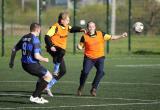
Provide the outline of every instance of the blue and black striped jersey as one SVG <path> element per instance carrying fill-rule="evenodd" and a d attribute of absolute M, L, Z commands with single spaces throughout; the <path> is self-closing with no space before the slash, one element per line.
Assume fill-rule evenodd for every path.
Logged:
<path fill-rule="evenodd" d="M 28 34 L 23 36 L 20 40 L 16 45 L 15 48 L 16 50 L 20 50 L 21 48 L 22 53 L 22 57 L 21 59 L 22 63 L 26 63 L 28 64 L 32 63 L 36 63 L 40 62 L 38 60 L 34 58 L 34 54 L 37 53 L 41 53 L 40 41 L 39 41 L 38 37 L 37 37 L 34 35 L 30 33 Z"/>

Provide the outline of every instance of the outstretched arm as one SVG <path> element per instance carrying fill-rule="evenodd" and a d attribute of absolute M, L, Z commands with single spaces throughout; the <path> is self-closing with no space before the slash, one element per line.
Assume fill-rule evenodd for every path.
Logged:
<path fill-rule="evenodd" d="M 72 33 L 78 32 L 82 32 L 86 33 L 86 30 L 81 28 L 82 27 L 76 26 L 72 26 L 74 27 L 69 26 L 69 32 Z"/>
<path fill-rule="evenodd" d="M 104 32 L 102 32 L 103 36 L 104 36 L 104 40 L 107 40 L 105 41 L 110 40 L 115 40 L 129 36 L 128 35 L 125 31 L 123 34 L 119 35 L 111 35 L 107 34 Z"/>
<path fill-rule="evenodd" d="M 116 40 L 122 38 L 129 36 L 128 35 L 125 31 L 123 34 L 119 35 L 112 35 L 111 40 Z"/>

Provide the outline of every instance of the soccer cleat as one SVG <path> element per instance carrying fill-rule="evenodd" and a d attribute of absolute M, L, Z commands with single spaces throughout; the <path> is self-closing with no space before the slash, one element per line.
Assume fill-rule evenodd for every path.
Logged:
<path fill-rule="evenodd" d="M 50 89 L 46 88 L 45 91 L 47 92 L 48 96 L 53 97 L 53 95 Z"/>
<path fill-rule="evenodd" d="M 39 104 L 44 104 L 44 101 L 42 100 L 40 99 L 42 98 L 36 97 L 31 96 L 30 99 L 31 102 Z"/>
<path fill-rule="evenodd" d="M 50 102 L 42 97 L 40 98 L 42 102 L 43 101 L 44 103 L 48 103 Z"/>
<path fill-rule="evenodd" d="M 57 76 L 56 77 L 60 74 L 57 72 L 53 72 L 53 76 Z"/>
<path fill-rule="evenodd" d="M 82 96 L 82 91 L 83 87 L 80 86 L 77 91 L 77 95 L 80 96 Z"/>
<path fill-rule="evenodd" d="M 90 91 L 90 93 L 92 96 L 96 96 L 96 89 L 94 88 L 93 87 Z"/>
<path fill-rule="evenodd" d="M 82 96 L 82 91 L 78 89 L 77 91 L 77 95 L 80 96 Z"/>

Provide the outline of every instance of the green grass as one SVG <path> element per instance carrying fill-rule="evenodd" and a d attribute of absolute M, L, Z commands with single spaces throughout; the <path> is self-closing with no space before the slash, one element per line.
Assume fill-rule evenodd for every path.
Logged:
<path fill-rule="evenodd" d="M 105 66 L 105 75 L 101 82 L 97 93 L 97 97 L 91 97 L 89 92 L 91 87 L 91 83 L 95 74 L 95 69 L 92 70 L 89 75 L 83 92 L 83 96 L 81 97 L 76 96 L 76 93 L 79 82 L 80 70 L 81 72 L 83 57 L 82 52 L 77 51 L 76 55 L 72 55 L 72 37 L 69 39 L 67 53 L 65 57 L 67 68 L 67 73 L 52 89 L 55 96 L 52 98 L 48 97 L 44 93 L 44 97 L 48 99 L 51 103 L 42 105 L 33 104 L 29 102 L 29 97 L 34 89 L 36 78 L 31 76 L 22 70 L 20 59 L 20 51 L 17 55 L 15 61 L 15 65 L 13 69 L 9 69 L 8 66 L 10 50 L 17 41 L 18 37 L 11 37 L 13 38 L 6 37 L 6 52 L 5 57 L 0 57 L 0 109 L 6 109 L 31 110 L 37 109 L 44 110 L 50 110 L 54 109 L 59 110 L 119 110 L 160 110 L 160 56 L 159 52 L 160 46 L 160 40 L 159 36 L 155 37 L 146 37 L 142 36 L 140 37 L 134 36 L 136 37 L 132 37 L 132 51 L 128 53 L 127 46 L 127 39 L 123 39 L 116 41 L 112 41 L 110 44 L 110 54 L 106 55 Z M 52 63 L 50 62 L 48 63 L 41 63 L 50 70 L 52 70 Z M 51 58 L 45 51 L 43 43 L 42 41 L 43 55 L 49 57 L 51 62 Z M 77 42 L 79 39 L 77 37 Z M 33 82 L 26 82 L 31 81 Z"/>

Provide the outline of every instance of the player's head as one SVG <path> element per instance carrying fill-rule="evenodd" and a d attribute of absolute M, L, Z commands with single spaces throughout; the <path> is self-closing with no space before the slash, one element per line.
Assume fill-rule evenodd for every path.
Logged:
<path fill-rule="evenodd" d="M 30 32 L 33 32 L 37 35 L 35 36 L 39 36 L 41 29 L 40 24 L 36 23 L 32 23 L 30 26 Z"/>
<path fill-rule="evenodd" d="M 70 21 L 69 14 L 68 12 L 61 12 L 59 15 L 58 19 L 58 23 L 65 25 L 64 26 L 68 25 Z"/>
<path fill-rule="evenodd" d="M 94 34 L 96 30 L 96 25 L 93 21 L 89 21 L 87 24 L 87 29 L 90 34 Z"/>

